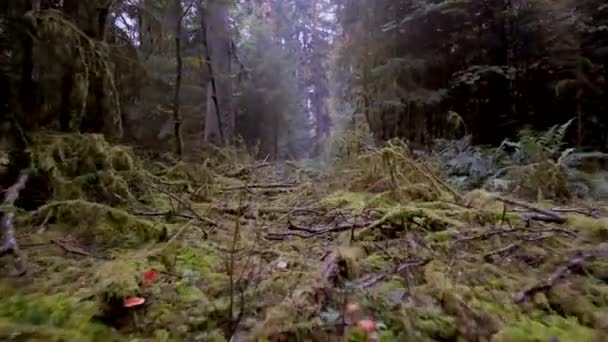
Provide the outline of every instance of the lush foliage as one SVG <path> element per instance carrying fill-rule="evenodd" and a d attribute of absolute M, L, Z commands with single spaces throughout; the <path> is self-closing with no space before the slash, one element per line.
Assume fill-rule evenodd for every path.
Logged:
<path fill-rule="evenodd" d="M 338 52 L 337 65 L 352 71 L 353 88 L 350 93 L 358 100 L 357 112 L 364 115 L 376 137 L 383 140 L 401 136 L 415 143 L 426 143 L 437 137 L 448 138 L 471 134 L 473 143 L 499 144 L 505 137 L 513 137 L 524 127 L 543 129 L 576 117 L 567 139 L 578 144 L 606 147 L 605 128 L 605 102 L 607 68 L 605 54 L 608 32 L 605 27 L 608 10 L 600 1 L 527 1 L 513 0 L 473 1 L 463 0 L 423 1 L 402 0 L 396 1 L 343 1 L 339 13 L 343 31 Z"/>

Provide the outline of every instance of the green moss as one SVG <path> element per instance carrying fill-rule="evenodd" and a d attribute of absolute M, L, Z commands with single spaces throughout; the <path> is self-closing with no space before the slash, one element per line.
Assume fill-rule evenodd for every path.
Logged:
<path fill-rule="evenodd" d="M 567 316 L 572 316 L 577 318 L 581 324 L 598 329 L 604 328 L 607 322 L 606 318 L 608 314 L 606 307 L 608 299 L 608 286 L 600 283 L 595 284 L 589 279 L 578 279 L 580 280 L 558 285 L 551 290 L 548 298 L 552 308 L 556 309 L 560 312 Z"/>
<path fill-rule="evenodd" d="M 434 243 L 439 243 L 448 241 L 452 239 L 452 235 L 450 231 L 446 230 L 444 231 L 434 232 L 426 235 L 425 238 L 426 241 Z"/>
<path fill-rule="evenodd" d="M 2 287 L 0 291 L 0 339 L 14 341 L 119 341 L 118 336 L 109 329 L 93 322 L 93 316 L 97 313 L 94 303 L 73 300 L 60 295 L 47 296 L 43 295 L 23 295 Z"/>
<path fill-rule="evenodd" d="M 197 303 L 200 305 L 205 306 L 209 305 L 210 302 L 202 291 L 196 287 L 191 285 L 186 281 L 181 281 L 176 284 L 176 288 L 178 296 L 180 302 L 187 304 L 192 304 Z"/>
<path fill-rule="evenodd" d="M 214 177 L 212 172 L 206 166 L 202 164 L 198 164 L 182 162 L 178 162 L 177 164 L 166 171 L 163 175 L 166 179 L 172 180 L 183 181 L 188 181 L 199 185 L 208 184 L 212 182 Z"/>
<path fill-rule="evenodd" d="M 463 227 L 464 224 L 447 216 L 446 211 L 406 206 L 404 207 L 397 207 L 386 214 L 380 219 L 373 223 L 371 227 L 379 227 L 386 224 L 403 225 L 409 222 L 414 222 L 418 225 L 423 226 L 433 231 L 438 231 L 447 229 L 449 227 Z"/>
<path fill-rule="evenodd" d="M 228 276 L 223 269 L 224 262 L 222 258 L 226 256 L 219 255 L 215 250 L 203 244 L 202 246 L 197 248 L 191 247 L 185 248 L 179 251 L 176 257 L 177 265 L 177 270 L 186 277 L 195 280 L 200 280 L 202 285 L 199 287 L 207 295 L 211 297 L 223 292 L 226 288 L 228 283 Z"/>
<path fill-rule="evenodd" d="M 360 212 L 368 208 L 376 208 L 389 207 L 392 202 L 382 195 L 376 195 L 360 192 L 337 191 L 322 199 L 321 205 L 327 208 L 334 209 L 340 208 L 343 209 L 348 209 Z"/>
<path fill-rule="evenodd" d="M 131 155 L 131 151 L 127 151 L 125 148 L 114 146 L 110 152 L 110 163 L 113 169 L 117 171 L 126 171 L 134 169 L 135 165 L 134 166 L 134 161 Z"/>
<path fill-rule="evenodd" d="M 584 234 L 604 240 L 608 240 L 608 219 L 606 218 L 597 219 L 585 216 L 575 215 L 571 215 L 568 218 L 567 226 L 571 227 Z"/>
<path fill-rule="evenodd" d="M 90 134 L 38 134 L 33 137 L 33 142 L 28 151 L 32 161 L 32 167 L 47 181 L 54 200 L 67 200 L 84 199 L 109 203 L 129 201 L 134 198 L 131 190 L 137 188 L 130 185 L 145 177 L 137 168 L 137 163 L 128 147 L 112 146 L 100 135 Z"/>
<path fill-rule="evenodd" d="M 110 261 L 103 264 L 101 266 L 94 276 L 96 292 L 102 300 L 111 300 L 120 299 L 138 294 L 139 290 L 140 273 L 137 264 L 133 262 L 120 259 L 121 260 Z"/>
<path fill-rule="evenodd" d="M 440 309 L 424 308 L 415 308 L 407 311 L 414 329 L 415 329 L 424 335 L 434 339 L 446 340 L 450 340 L 456 337 L 458 331 L 456 327 L 456 320 L 452 317 L 445 314 Z"/>
<path fill-rule="evenodd" d="M 372 254 L 367 257 L 363 262 L 364 265 L 377 270 L 383 270 L 387 268 L 390 264 L 390 260 L 387 260 L 387 257 L 383 255 L 379 254 Z"/>
<path fill-rule="evenodd" d="M 495 212 L 501 212 L 504 207 L 504 203 L 496 199 L 496 194 L 492 193 L 482 190 L 473 190 L 463 196 L 463 201 L 466 205 L 470 207 L 475 208 L 486 211 Z"/>
<path fill-rule="evenodd" d="M 346 261 L 347 265 L 347 269 L 349 278 L 353 279 L 354 277 L 358 277 L 361 271 L 361 265 L 362 261 L 366 258 L 366 253 L 362 248 L 358 247 L 339 247 L 339 253 L 340 257 Z"/>
<path fill-rule="evenodd" d="M 423 272 L 425 281 L 429 286 L 433 288 L 442 289 L 451 287 L 451 282 L 446 275 L 446 269 L 444 265 L 437 261 L 434 260 L 425 265 Z"/>
<path fill-rule="evenodd" d="M 53 202 L 42 207 L 30 215 L 26 221 L 35 222 L 48 218 L 58 222 L 72 233 L 76 233 L 81 239 L 91 242 L 116 246 L 128 246 L 139 245 L 144 242 L 157 240 L 166 233 L 166 227 L 131 215 L 125 211 L 100 204 L 78 200 L 73 201 Z"/>
<path fill-rule="evenodd" d="M 376 295 L 388 303 L 393 302 L 391 298 L 397 291 L 403 291 L 406 285 L 403 279 L 396 276 L 383 282 L 375 289 L 374 294 Z"/>
<path fill-rule="evenodd" d="M 502 329 L 492 338 L 492 342 L 543 342 L 550 341 L 554 339 L 565 342 L 592 341 L 596 340 L 597 336 L 593 330 L 580 325 L 574 318 L 565 318 L 558 316 L 551 315 L 538 320 L 523 318 L 519 321 L 509 325 Z"/>

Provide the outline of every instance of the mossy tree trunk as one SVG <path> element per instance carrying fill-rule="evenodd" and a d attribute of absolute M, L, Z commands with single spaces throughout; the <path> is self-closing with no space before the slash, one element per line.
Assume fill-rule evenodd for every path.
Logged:
<path fill-rule="evenodd" d="M 81 130 L 86 131 L 98 132 L 102 126 L 101 131 L 109 138 L 114 139 L 118 139 L 122 138 L 123 132 L 123 123 L 122 116 L 113 79 L 113 67 L 110 61 L 110 48 L 107 46 L 106 41 L 110 11 L 112 2 L 98 2 L 89 3 L 79 2 L 83 7 L 79 9 L 84 12 L 87 20 L 80 23 L 83 31 L 93 40 L 98 44 L 98 55 L 96 59 L 94 68 L 90 76 L 88 107 L 87 114 L 81 125 Z"/>

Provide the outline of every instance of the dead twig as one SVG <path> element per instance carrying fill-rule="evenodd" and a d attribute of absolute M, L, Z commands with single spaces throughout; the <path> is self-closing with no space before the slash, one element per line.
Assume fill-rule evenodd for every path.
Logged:
<path fill-rule="evenodd" d="M 197 220 L 197 218 L 191 215 L 182 214 L 174 212 L 171 210 L 163 212 L 143 212 L 131 211 L 130 214 L 133 215 L 138 216 L 159 217 L 171 217 L 171 216 L 183 218 L 191 220 Z"/>
<path fill-rule="evenodd" d="M 167 245 L 171 244 L 173 242 L 180 236 L 184 233 L 186 229 L 190 227 L 192 225 L 192 221 L 189 221 L 181 227 L 179 229 L 167 242 Z"/>
<path fill-rule="evenodd" d="M 529 215 L 528 217 L 533 220 L 538 220 L 547 222 L 551 222 L 561 224 L 566 222 L 567 218 L 552 210 L 539 208 L 529 203 L 504 197 L 498 196 L 497 195 L 496 199 L 505 203 L 525 208 L 537 214 L 538 215 Z"/>
<path fill-rule="evenodd" d="M 468 242 L 476 240 L 485 240 L 493 236 L 499 235 L 503 235 L 512 233 L 523 230 L 524 229 L 515 228 L 511 228 L 509 229 L 501 229 L 491 230 L 482 234 L 477 235 L 469 237 L 466 237 L 455 240 L 453 244 L 455 245 L 462 242 Z"/>
<path fill-rule="evenodd" d="M 307 214 L 324 215 L 325 213 L 323 209 L 311 208 L 281 208 L 277 207 L 259 208 L 253 208 L 247 205 L 242 208 L 232 207 L 221 207 L 213 206 L 209 207 L 209 209 L 227 214 L 236 215 L 241 211 L 245 212 L 249 211 L 256 212 L 260 214 L 276 214 L 274 213 L 283 214 L 300 214 L 302 215 Z"/>
<path fill-rule="evenodd" d="M 311 228 L 297 225 L 291 222 L 289 222 L 289 225 L 288 230 L 301 231 L 303 231 L 311 234 L 315 234 L 319 233 L 319 229 Z"/>
<path fill-rule="evenodd" d="M 58 240 L 50 240 L 51 243 L 56 245 L 60 247 L 65 251 L 72 254 L 90 257 L 95 257 L 90 253 L 85 251 L 79 248 L 70 246 Z"/>
<path fill-rule="evenodd" d="M 559 267 L 543 281 L 518 293 L 515 297 L 515 302 L 520 303 L 532 298 L 537 293 L 549 290 L 562 278 L 570 274 L 571 272 L 580 267 L 585 263 L 594 259 L 608 256 L 608 244 L 602 244 L 596 249 L 589 251 L 578 252 L 570 259 L 566 263 Z"/>
<path fill-rule="evenodd" d="M 233 172 L 226 174 L 227 177 L 232 178 L 237 178 L 251 173 L 256 170 L 267 167 L 268 167 L 272 164 L 265 162 L 260 164 L 252 166 L 247 167 L 243 167 Z"/>
<path fill-rule="evenodd" d="M 234 191 L 250 189 L 277 189 L 294 188 L 300 185 L 296 183 L 273 183 L 271 184 L 255 184 L 239 186 L 229 187 L 223 188 L 220 190 L 225 191 Z"/>
<path fill-rule="evenodd" d="M 0 257 L 11 253 L 15 259 L 15 267 L 19 276 L 24 275 L 27 271 L 25 255 L 22 254 L 20 250 L 15 237 L 14 220 L 14 213 L 11 211 L 7 211 L 3 215 L 0 221 L 0 227 L 2 234 L 2 243 L 0 246 Z M 12 206 L 19 196 L 20 191 L 24 189 L 29 178 L 28 172 L 24 172 L 19 177 L 16 183 L 7 189 L 5 191 L 4 206 Z"/>
<path fill-rule="evenodd" d="M 547 233 L 552 232 L 564 234 L 574 238 L 578 235 L 574 232 L 563 228 L 555 227 L 547 227 L 543 225 L 543 229 L 524 229 L 527 231 L 541 233 Z"/>
<path fill-rule="evenodd" d="M 597 219 L 600 217 L 599 210 L 596 208 L 552 208 L 553 211 L 563 213 L 574 213 L 582 215 L 591 217 Z"/>
<path fill-rule="evenodd" d="M 424 259 L 408 260 L 400 264 L 394 269 L 393 273 L 400 273 L 404 271 L 409 271 L 411 268 L 420 267 L 427 265 L 433 259 L 429 258 L 428 259 Z M 389 273 L 382 273 L 380 274 L 374 274 L 364 278 L 364 280 L 360 280 L 357 288 L 361 289 L 370 287 L 383 280 L 392 273 Z"/>
<path fill-rule="evenodd" d="M 528 242 L 533 242 L 547 239 L 553 237 L 552 235 L 540 235 L 542 236 L 531 237 L 515 242 L 506 246 L 493 251 L 486 253 L 483 257 L 485 261 L 496 255 L 499 256 L 503 256 L 510 253 L 519 248 Z"/>
<path fill-rule="evenodd" d="M 363 223 L 352 223 L 339 225 L 335 227 L 324 228 L 316 229 L 298 226 L 291 224 L 288 228 L 289 230 L 302 231 L 307 232 L 307 235 L 303 234 L 289 232 L 281 233 L 270 233 L 265 236 L 266 239 L 271 240 L 283 240 L 286 238 L 291 236 L 306 239 L 329 233 L 337 233 L 346 231 L 354 229 L 365 228 L 369 226 L 372 222 L 365 222 Z"/>
<path fill-rule="evenodd" d="M 196 219 L 200 221 L 208 224 L 214 227 L 218 225 L 216 222 L 208 218 L 202 216 L 195 211 L 192 206 L 183 199 L 172 193 L 160 188 L 153 185 L 150 185 L 152 188 L 165 194 L 182 205 L 185 208 L 193 215 L 194 215 Z M 208 233 L 205 230 L 201 229 L 206 239 L 208 237 Z"/>

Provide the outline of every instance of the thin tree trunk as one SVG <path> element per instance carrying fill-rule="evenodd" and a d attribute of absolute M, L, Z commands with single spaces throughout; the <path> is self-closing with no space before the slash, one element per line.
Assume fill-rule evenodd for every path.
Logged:
<path fill-rule="evenodd" d="M 182 79 L 183 60 L 182 58 L 181 47 L 182 25 L 183 11 L 181 3 L 181 0 L 175 0 L 176 18 L 176 25 L 175 44 L 177 65 L 176 70 L 176 80 L 174 98 L 173 114 L 174 124 L 174 129 L 176 154 L 181 158 L 183 154 L 183 144 L 181 132 L 180 98 L 181 85 Z"/>
<path fill-rule="evenodd" d="M 199 4 L 199 10 L 201 18 L 202 44 L 205 50 L 205 60 L 207 67 L 208 74 L 207 91 L 207 108 L 206 113 L 204 138 L 205 142 L 223 142 L 224 138 L 219 105 L 217 94 L 216 80 L 215 79 L 210 50 L 208 42 L 208 34 L 206 22 L 206 11 L 202 5 L 202 0 Z"/>
<path fill-rule="evenodd" d="M 19 102 L 21 119 L 29 125 L 35 126 L 37 125 L 36 118 L 38 117 L 36 112 L 37 96 L 36 86 L 33 79 L 34 61 L 34 41 L 30 34 L 26 33 L 21 36 L 21 47 L 22 51 L 21 68 L 21 80 L 19 90 Z M 36 1 L 29 1 L 25 8 L 25 12 L 34 9 L 37 5 Z"/>
<path fill-rule="evenodd" d="M 211 0 L 206 3 L 206 10 L 202 16 L 203 20 L 204 42 L 207 53 L 207 61 L 210 68 L 211 95 L 216 115 L 207 115 L 207 120 L 205 128 L 205 140 L 212 143 L 231 144 L 234 138 L 235 124 L 235 119 L 232 102 L 231 47 L 231 41 L 228 17 L 228 3 L 223 0 Z"/>

